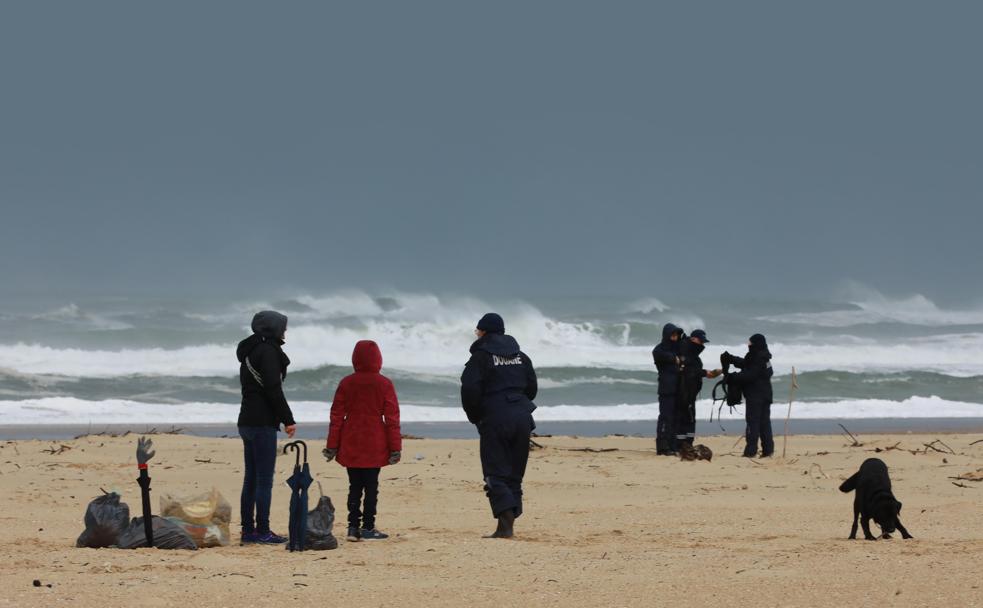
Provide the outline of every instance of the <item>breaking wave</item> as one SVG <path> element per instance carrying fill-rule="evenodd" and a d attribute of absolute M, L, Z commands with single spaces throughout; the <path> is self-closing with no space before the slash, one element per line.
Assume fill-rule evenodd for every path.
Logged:
<path fill-rule="evenodd" d="M 63 425 L 135 423 L 148 424 L 234 424 L 239 410 L 238 404 L 218 403 L 200 403 L 159 404 L 120 400 L 88 401 L 73 398 L 48 398 L 34 400 L 0 401 L 4 424 Z M 983 404 L 944 400 L 937 397 L 915 397 L 901 401 L 874 399 L 795 403 L 792 419 L 867 418 L 967 418 L 983 416 Z M 534 414 L 538 421 L 599 421 L 654 420 L 658 414 L 658 404 L 649 404 L 596 406 L 562 405 L 539 407 Z M 405 422 L 467 422 L 463 411 L 459 408 L 402 404 L 401 419 Z M 330 407 L 322 402 L 293 402 L 292 408 L 299 423 L 327 423 Z M 710 401 L 700 401 L 698 405 L 698 416 L 704 420 L 710 415 Z M 724 419 L 742 417 L 739 411 L 733 414 L 724 413 Z"/>

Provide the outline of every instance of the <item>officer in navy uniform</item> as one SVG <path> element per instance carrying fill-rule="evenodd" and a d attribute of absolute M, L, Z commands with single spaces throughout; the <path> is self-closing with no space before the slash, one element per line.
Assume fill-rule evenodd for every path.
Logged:
<path fill-rule="evenodd" d="M 682 449 L 684 444 L 693 445 L 695 440 L 696 402 L 702 387 L 703 378 L 714 379 L 722 373 L 721 369 L 705 370 L 700 356 L 709 341 L 706 332 L 702 329 L 696 329 L 688 337 L 684 335 L 679 345 L 679 351 L 682 361 L 674 421 L 676 426 L 676 449 Z"/>
<path fill-rule="evenodd" d="M 480 436 L 480 454 L 486 494 L 489 500 L 493 516 L 498 520 L 497 530 L 487 538 L 512 538 L 514 520 L 522 514 L 522 483 L 528 459 L 531 433 L 535 426 L 532 413 L 536 406 L 532 402 L 537 393 L 537 379 L 531 360 L 522 351 L 514 338 L 505 334 L 504 320 L 498 314 L 488 313 L 478 322 L 475 334 L 479 337 L 470 347 L 471 357 L 465 366 L 461 379 L 461 401 L 469 421 L 476 425 Z"/>

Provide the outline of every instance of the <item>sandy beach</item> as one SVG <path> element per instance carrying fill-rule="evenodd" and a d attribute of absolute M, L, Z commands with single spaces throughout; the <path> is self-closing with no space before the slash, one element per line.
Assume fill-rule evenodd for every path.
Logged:
<path fill-rule="evenodd" d="M 537 439 L 545 447 L 532 453 L 526 484 L 526 514 L 517 522 L 517 540 L 482 540 L 494 526 L 482 490 L 476 440 L 406 440 L 403 463 L 382 470 L 379 527 L 393 535 L 387 542 L 340 543 L 338 551 L 289 553 L 281 547 L 235 546 L 195 551 L 74 549 L 87 502 L 103 489 L 120 491 L 135 515 L 140 502 L 133 456 L 135 437 L 94 436 L 68 441 L 11 441 L 0 443 L 0 605 L 21 606 L 240 606 L 272 601 L 302 605 L 425 606 L 983 606 L 980 558 L 983 551 L 983 482 L 953 480 L 982 469 L 983 434 L 861 435 L 862 446 L 852 448 L 844 436 L 791 436 L 787 458 L 759 461 L 738 458 L 734 435 L 703 438 L 716 454 L 712 462 L 687 462 L 655 456 L 652 439 L 552 437 Z M 242 466 L 239 440 L 158 434 L 152 470 L 155 513 L 161 492 L 184 494 L 216 487 L 237 506 Z M 876 455 L 887 461 L 911 540 L 848 541 L 852 498 L 836 488 L 865 458 Z M 312 459 L 312 471 L 339 508 L 338 519 L 344 521 L 345 470 L 318 457 Z M 273 506 L 274 530 L 286 533 L 288 490 L 283 482 L 294 460 L 286 456 L 278 463 Z M 238 541 L 238 514 L 233 515 L 233 538 Z M 321 443 L 312 441 L 312 457 Z"/>

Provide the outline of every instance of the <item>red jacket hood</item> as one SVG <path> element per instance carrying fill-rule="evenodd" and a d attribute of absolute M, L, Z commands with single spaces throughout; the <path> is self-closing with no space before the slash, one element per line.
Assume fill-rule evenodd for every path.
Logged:
<path fill-rule="evenodd" d="M 382 357 L 381 352 L 378 346 L 374 341 L 367 340 L 358 341 L 353 351 L 352 358 L 353 367 L 356 372 L 364 372 L 377 373 L 381 370 L 382 364 Z"/>

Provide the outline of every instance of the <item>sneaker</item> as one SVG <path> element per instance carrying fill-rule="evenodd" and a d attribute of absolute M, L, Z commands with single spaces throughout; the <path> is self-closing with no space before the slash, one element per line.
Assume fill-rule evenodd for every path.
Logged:
<path fill-rule="evenodd" d="M 354 526 L 349 526 L 347 533 L 346 540 L 350 542 L 359 542 L 361 539 L 361 535 L 358 527 Z"/>
<path fill-rule="evenodd" d="M 257 532 L 255 538 L 251 542 L 259 544 L 284 544 L 289 540 L 285 537 L 280 536 L 270 531 L 262 533 Z"/>
<path fill-rule="evenodd" d="M 258 532 L 253 531 L 249 532 L 243 532 L 241 535 L 241 539 L 240 544 L 243 545 L 249 544 L 256 543 L 259 536 Z"/>
<path fill-rule="evenodd" d="M 365 540 L 383 540 L 389 538 L 389 535 L 381 532 L 374 528 L 370 530 L 362 529 L 360 532 L 361 538 Z"/>

